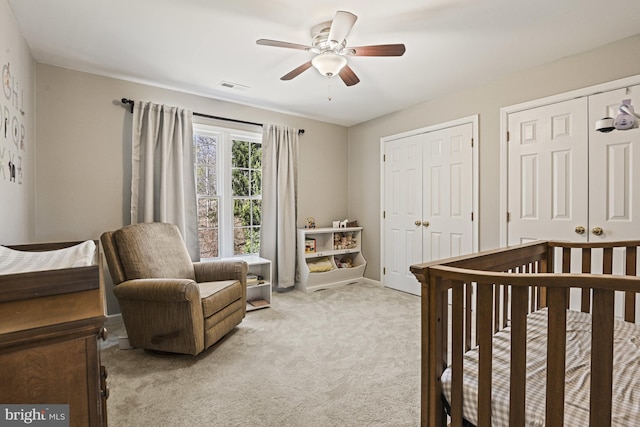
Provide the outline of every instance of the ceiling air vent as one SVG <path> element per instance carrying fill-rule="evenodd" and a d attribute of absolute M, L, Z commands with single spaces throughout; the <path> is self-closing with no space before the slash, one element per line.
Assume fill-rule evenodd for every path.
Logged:
<path fill-rule="evenodd" d="M 235 83 L 226 81 L 221 81 L 218 86 L 224 89 L 230 90 L 241 91 L 245 91 L 250 88 L 248 86 Z"/>

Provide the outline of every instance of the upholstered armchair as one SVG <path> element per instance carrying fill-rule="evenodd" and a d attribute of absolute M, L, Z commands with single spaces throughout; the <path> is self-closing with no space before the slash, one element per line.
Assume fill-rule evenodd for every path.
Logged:
<path fill-rule="evenodd" d="M 157 351 L 196 355 L 211 346 L 241 322 L 246 313 L 246 288 L 247 264 L 243 260 L 233 261 L 192 262 L 179 231 L 175 225 L 164 223 L 142 223 L 128 226 L 102 234 L 101 241 L 111 276 L 115 285 L 114 293 L 118 300 L 130 343 L 134 347 Z"/>

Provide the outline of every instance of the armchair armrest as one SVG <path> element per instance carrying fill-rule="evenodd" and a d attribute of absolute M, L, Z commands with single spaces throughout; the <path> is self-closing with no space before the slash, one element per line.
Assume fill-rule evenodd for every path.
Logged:
<path fill-rule="evenodd" d="M 208 282 L 226 280 L 237 280 L 241 282 L 242 286 L 246 288 L 246 279 L 248 271 L 248 264 L 243 260 L 225 261 L 195 262 L 194 265 L 194 270 L 197 283 L 198 282 Z"/>
<path fill-rule="evenodd" d="M 200 301 L 199 288 L 193 280 L 185 279 L 151 278 L 153 279 L 133 279 L 121 283 L 114 288 L 114 294 L 119 298 L 133 300 L 153 301 L 164 302 Z"/>

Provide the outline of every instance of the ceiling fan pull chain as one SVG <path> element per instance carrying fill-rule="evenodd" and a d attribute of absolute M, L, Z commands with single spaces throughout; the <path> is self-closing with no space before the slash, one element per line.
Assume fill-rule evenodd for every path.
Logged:
<path fill-rule="evenodd" d="M 332 99 L 331 82 L 331 78 L 328 78 L 328 101 L 331 101 Z"/>

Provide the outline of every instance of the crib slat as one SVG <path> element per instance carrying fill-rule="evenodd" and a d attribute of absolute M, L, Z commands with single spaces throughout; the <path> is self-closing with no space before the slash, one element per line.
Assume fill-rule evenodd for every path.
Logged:
<path fill-rule="evenodd" d="M 536 290 L 534 286 L 531 286 L 529 289 L 530 296 L 529 294 L 530 307 L 529 312 L 534 312 L 536 309 Z"/>
<path fill-rule="evenodd" d="M 450 404 L 451 410 L 451 427 L 462 427 L 463 393 L 463 326 L 463 318 L 464 314 L 463 299 L 463 282 L 453 281 L 452 298 L 452 340 L 451 349 L 452 355 L 451 370 L 452 374 L 451 383 L 451 400 Z"/>
<path fill-rule="evenodd" d="M 547 293 L 548 301 L 548 330 L 547 353 L 546 418 L 545 425 L 550 426 L 562 426 L 564 417 L 565 368 L 566 340 L 566 318 L 567 294 L 566 290 L 562 288 L 548 288 Z"/>
<path fill-rule="evenodd" d="M 612 274 L 613 262 L 613 248 L 609 247 L 607 248 L 603 248 L 603 274 Z"/>
<path fill-rule="evenodd" d="M 442 392 L 441 381 L 441 376 L 446 364 L 446 356 L 443 356 L 443 347 L 442 343 L 447 340 L 446 334 L 443 334 L 443 328 L 438 325 L 443 319 L 443 312 L 442 279 L 438 277 L 431 277 L 428 298 L 423 299 L 427 302 L 426 311 L 426 315 L 430 320 L 429 325 L 429 329 L 426 333 L 429 343 L 426 361 L 425 361 L 427 368 L 432 374 L 433 381 L 429 381 L 424 389 L 430 407 L 426 414 L 429 418 L 427 424 L 430 426 L 442 427 L 446 425 L 446 413 L 444 407 L 439 404 Z"/>
<path fill-rule="evenodd" d="M 443 333 L 442 334 L 441 348 L 442 362 L 442 370 L 446 369 L 448 362 L 448 351 L 449 339 L 448 335 L 449 327 L 449 293 L 446 289 L 442 294 L 441 303 L 439 307 L 440 311 L 441 325 Z"/>
<path fill-rule="evenodd" d="M 571 273 L 571 248 L 562 248 L 562 273 Z M 566 304 L 566 309 L 569 309 L 570 296 L 570 290 L 568 287 L 565 292 L 567 293 Z"/>
<path fill-rule="evenodd" d="M 591 298 L 591 294 L 590 289 L 584 288 L 581 291 L 581 311 L 586 313 L 590 313 Z M 582 248 L 582 273 L 591 273 L 591 248 Z"/>
<path fill-rule="evenodd" d="M 526 381 L 525 377 L 526 369 L 526 352 L 527 328 L 526 324 L 528 291 L 527 287 L 512 287 L 511 312 L 511 363 L 510 386 L 510 396 L 509 427 L 525 426 L 525 403 Z"/>
<path fill-rule="evenodd" d="M 492 378 L 492 307 L 493 285 L 478 283 L 478 319 L 477 332 L 479 336 L 478 393 L 478 420 L 477 427 L 491 427 L 491 400 Z"/>
<path fill-rule="evenodd" d="M 613 359 L 613 335 L 614 313 L 614 291 L 594 289 L 593 293 L 594 297 L 593 318 L 592 329 L 591 385 L 590 427 L 604 427 L 611 426 L 612 404 L 612 381 Z"/>
<path fill-rule="evenodd" d="M 503 329 L 507 327 L 508 321 L 508 312 L 509 290 L 509 286 L 505 285 L 503 285 L 503 290 L 502 294 L 503 306 L 502 314 L 501 329 Z"/>
<path fill-rule="evenodd" d="M 440 289 L 441 295 L 438 302 L 438 306 L 441 329 L 440 334 L 438 339 L 440 347 L 439 350 L 440 353 L 438 363 L 439 363 L 438 368 L 439 372 L 443 372 L 446 368 L 448 364 L 448 344 L 449 338 L 448 334 L 449 328 L 449 292 L 445 288 Z M 442 420 L 436 425 L 444 427 L 446 424 L 446 410 L 441 413 Z M 440 396 L 442 392 L 441 381 L 439 381 L 439 387 L 438 392 Z"/>
<path fill-rule="evenodd" d="M 467 283 L 465 286 L 465 348 L 465 352 L 471 349 L 471 337 L 472 327 L 471 329 L 472 319 L 471 317 L 472 313 L 472 303 L 473 283 Z"/>
<path fill-rule="evenodd" d="M 636 292 L 625 292 L 625 302 L 624 317 L 625 321 L 635 323 L 636 299 Z M 637 272 L 637 249 L 634 245 L 626 248 L 626 269 L 625 274 L 631 276 L 636 276 Z"/>
<path fill-rule="evenodd" d="M 476 314 L 475 325 L 475 341 L 474 345 L 478 347 L 479 341 L 479 334 L 480 326 L 479 328 L 480 320 L 480 315 L 478 297 L 479 299 L 479 284 L 477 284 L 477 290 L 476 305 L 475 316 Z"/>
<path fill-rule="evenodd" d="M 562 270 L 561 268 L 562 273 L 568 273 L 570 272 L 571 262 L 571 248 L 565 247 L 566 248 L 562 248 Z"/>
<path fill-rule="evenodd" d="M 494 294 L 494 307 L 493 312 L 494 316 L 493 325 L 493 332 L 495 333 L 499 330 L 500 320 L 500 285 L 495 285 Z"/>

